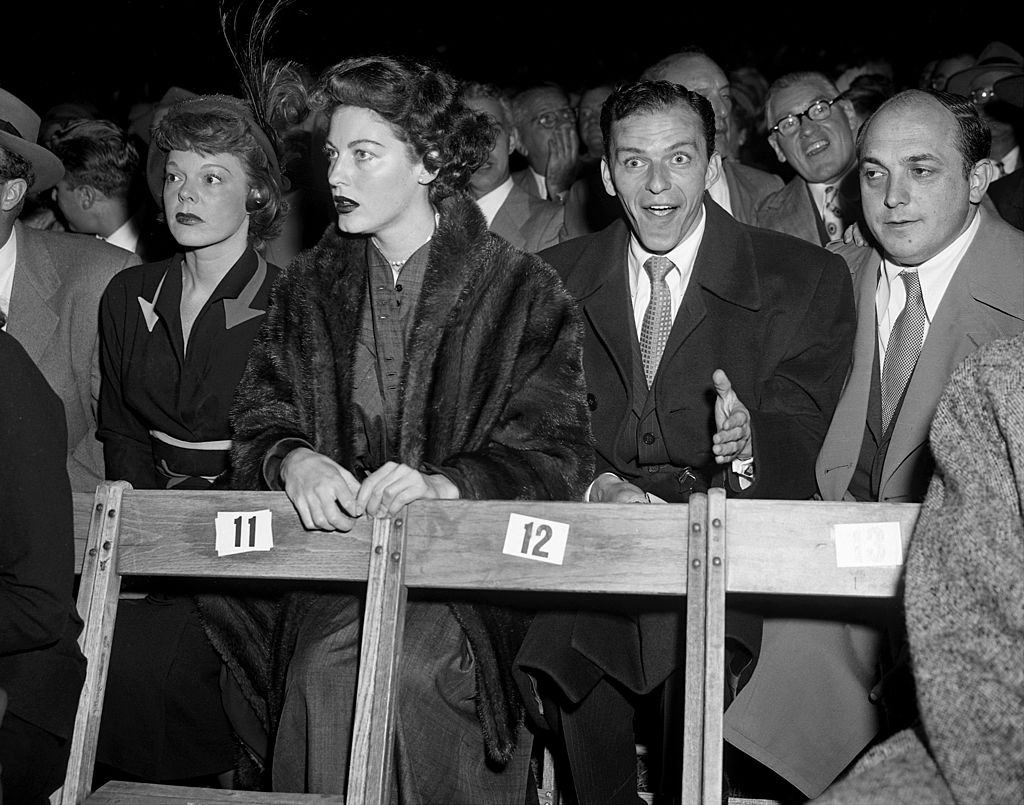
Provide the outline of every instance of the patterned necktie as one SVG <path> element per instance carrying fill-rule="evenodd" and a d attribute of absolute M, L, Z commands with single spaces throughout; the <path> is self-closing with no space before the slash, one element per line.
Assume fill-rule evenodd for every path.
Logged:
<path fill-rule="evenodd" d="M 651 283 L 650 299 L 642 321 L 640 337 L 640 345 L 648 388 L 652 384 L 672 326 L 671 311 L 671 295 L 664 276 L 675 266 L 667 257 L 655 255 L 651 257 L 643 264 L 650 277 Z"/>
<path fill-rule="evenodd" d="M 885 355 L 881 379 L 883 433 L 887 429 L 901 397 L 912 374 L 922 348 L 926 315 L 920 281 L 916 270 L 904 270 L 898 275 L 903 281 L 906 291 L 906 303 L 896 320 L 892 329 Z"/>
<path fill-rule="evenodd" d="M 823 215 L 823 219 L 830 241 L 836 240 L 841 236 L 843 229 L 842 212 L 837 198 L 838 186 L 832 185 L 825 188 Z"/>

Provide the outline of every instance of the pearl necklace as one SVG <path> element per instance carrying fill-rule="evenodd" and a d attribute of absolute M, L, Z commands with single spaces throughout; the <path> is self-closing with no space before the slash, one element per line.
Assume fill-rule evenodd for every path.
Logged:
<path fill-rule="evenodd" d="M 390 260 L 388 259 L 376 238 L 372 239 L 375 246 L 392 268 L 401 269 L 408 261 L 415 252 L 425 244 L 432 240 L 433 232 L 420 247 L 418 247 L 407 258 L 400 260 Z M 434 215 L 435 225 L 435 231 L 439 221 L 439 212 L 435 211 Z"/>

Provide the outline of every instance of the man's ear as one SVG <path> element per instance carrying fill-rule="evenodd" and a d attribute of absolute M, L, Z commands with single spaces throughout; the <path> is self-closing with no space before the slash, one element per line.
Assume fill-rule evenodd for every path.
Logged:
<path fill-rule="evenodd" d="M 612 179 L 611 170 L 607 160 L 606 156 L 602 156 L 600 165 L 601 169 L 602 182 L 607 193 L 612 196 L 616 196 L 616 190 Z"/>
<path fill-rule="evenodd" d="M 722 171 L 722 159 L 720 153 L 716 151 L 711 156 L 708 161 L 708 165 L 706 170 L 705 185 L 705 189 L 709 188 L 719 177 Z"/>
<path fill-rule="evenodd" d="M 83 210 L 88 210 L 99 200 L 100 192 L 90 185 L 81 185 L 74 190 L 77 201 Z"/>
<path fill-rule="evenodd" d="M 843 109 L 843 110 L 855 139 L 857 135 L 857 116 L 854 108 L 852 102 L 845 98 L 841 98 L 835 102 Z"/>
<path fill-rule="evenodd" d="M 529 153 L 528 148 L 525 142 L 525 138 L 522 137 L 518 131 L 518 128 L 514 128 L 516 145 L 515 148 L 523 157 L 528 157 Z"/>
<path fill-rule="evenodd" d="M 781 163 L 786 163 L 787 161 L 786 157 L 778 142 L 779 135 L 776 132 L 769 135 L 768 140 L 777 157 L 778 161 Z"/>
<path fill-rule="evenodd" d="M 509 141 L 508 150 L 509 156 L 519 148 L 519 136 L 518 131 L 514 126 L 509 129 Z"/>
<path fill-rule="evenodd" d="M 972 203 L 980 203 L 986 194 L 994 172 L 992 160 L 988 159 L 983 159 L 976 162 L 969 174 L 968 178 L 970 190 L 969 198 Z"/>
<path fill-rule="evenodd" d="M 7 179 L 0 183 L 0 210 L 7 212 L 15 209 L 20 205 L 27 194 L 28 190 L 27 182 L 23 178 Z"/>

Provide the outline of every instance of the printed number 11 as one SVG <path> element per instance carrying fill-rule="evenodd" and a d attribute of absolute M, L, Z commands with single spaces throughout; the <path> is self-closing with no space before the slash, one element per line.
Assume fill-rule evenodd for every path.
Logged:
<path fill-rule="evenodd" d="M 524 555 L 531 553 L 535 556 L 543 558 L 549 558 L 548 552 L 540 549 L 549 541 L 552 536 L 552 530 L 550 526 L 546 524 L 542 524 L 537 527 L 536 532 L 534 532 L 534 522 L 529 522 L 524 524 L 524 536 L 521 549 L 521 553 Z M 533 547 L 531 552 L 529 548 L 531 539 L 536 536 L 541 538 Z"/>
<path fill-rule="evenodd" d="M 256 517 L 251 515 L 248 519 L 249 529 L 249 547 L 256 547 Z M 234 519 L 235 529 L 235 547 L 241 547 L 242 533 L 242 522 L 243 518 L 240 516 Z"/>

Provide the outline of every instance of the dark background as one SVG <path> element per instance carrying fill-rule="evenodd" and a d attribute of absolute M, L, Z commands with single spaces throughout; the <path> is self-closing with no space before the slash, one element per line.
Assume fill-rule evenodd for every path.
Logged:
<path fill-rule="evenodd" d="M 915 86 L 922 66 L 931 58 L 961 49 L 976 53 L 999 31 L 993 25 L 972 23 L 969 15 L 907 9 L 898 3 L 806 3 L 802 9 L 777 12 L 778 3 L 689 3 L 678 0 L 632 0 L 599 12 L 596 7 L 545 0 L 521 0 L 517 3 L 463 5 L 429 0 L 414 7 L 383 0 L 297 0 L 283 10 L 266 55 L 301 60 L 315 72 L 347 56 L 389 52 L 430 60 L 461 78 L 493 81 L 510 88 L 536 80 L 557 80 L 572 88 L 608 78 L 632 78 L 645 67 L 683 44 L 700 44 L 726 69 L 746 64 L 757 65 L 769 80 L 792 69 L 820 69 L 834 76 L 845 66 L 874 55 L 882 55 L 894 66 L 898 85 Z M 75 3 L 5 0 L 0 23 L 4 31 L 1 85 L 42 112 L 60 100 L 90 100 L 107 116 L 124 123 L 132 102 L 157 99 L 173 84 L 196 92 L 219 91 L 239 93 L 238 79 L 221 32 L 217 0 L 99 0 Z M 1019 35 L 1003 13 L 1007 43 L 1020 50 Z M 252 11 L 260 0 L 231 0 Z"/>

